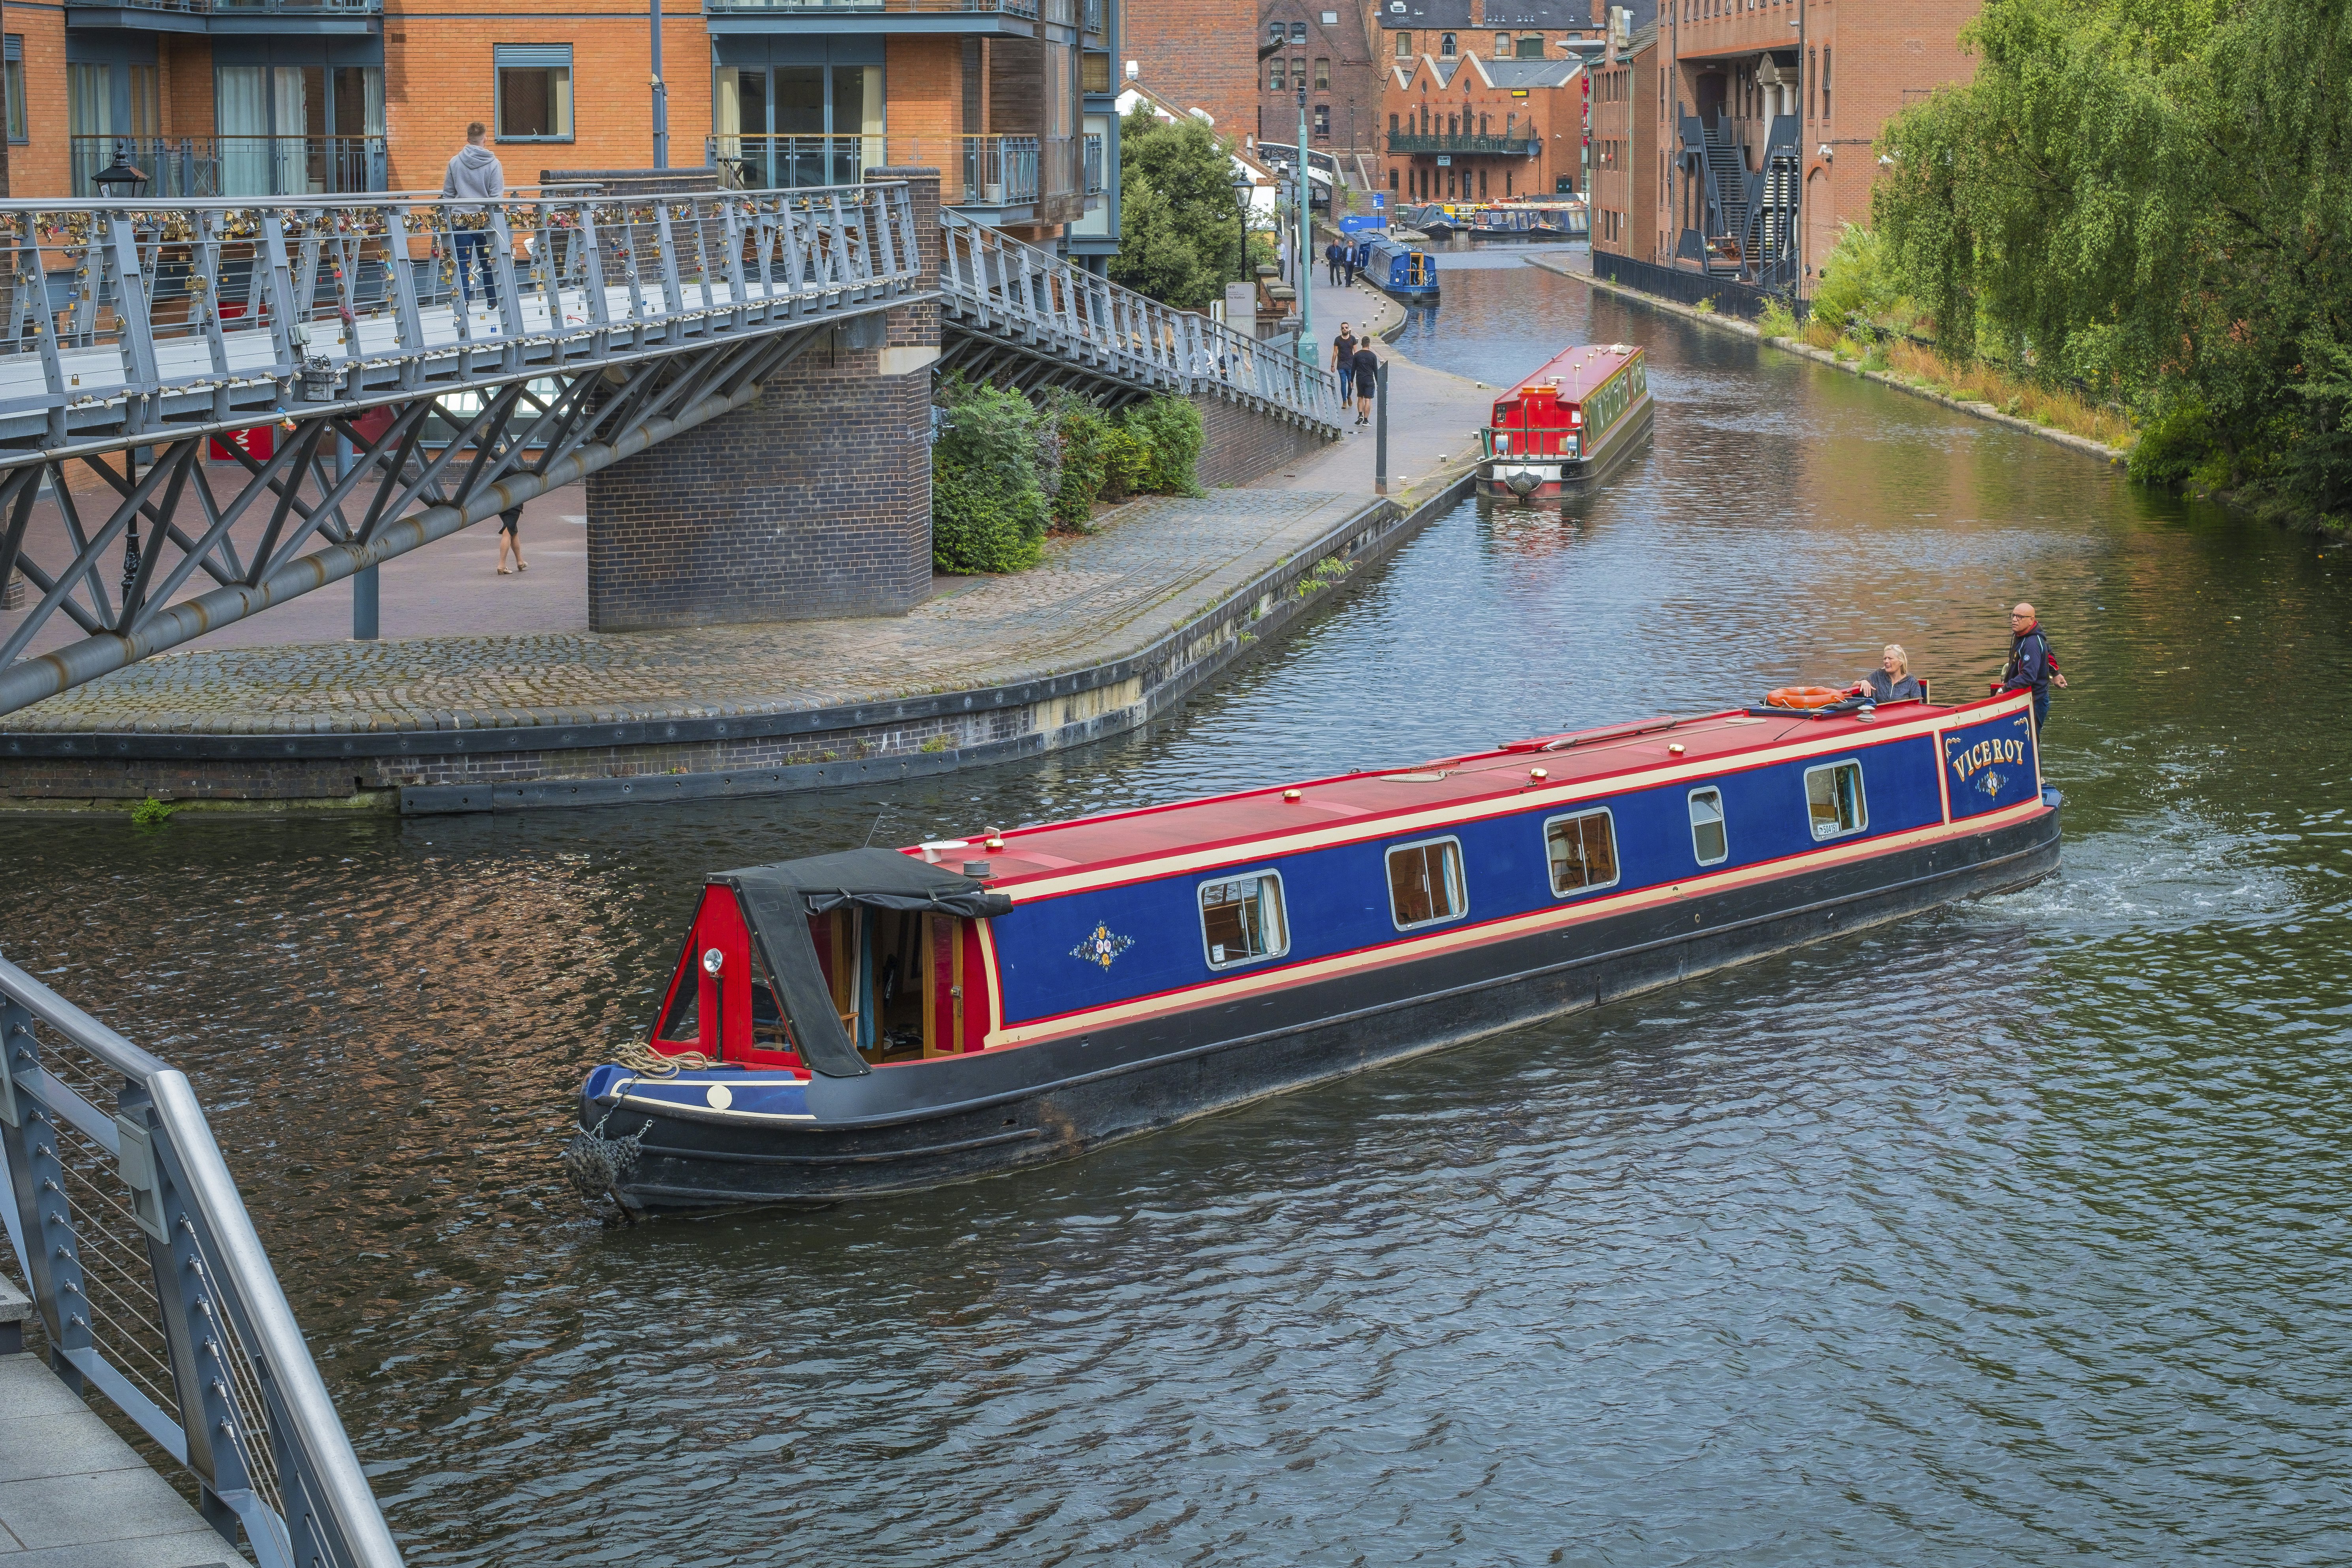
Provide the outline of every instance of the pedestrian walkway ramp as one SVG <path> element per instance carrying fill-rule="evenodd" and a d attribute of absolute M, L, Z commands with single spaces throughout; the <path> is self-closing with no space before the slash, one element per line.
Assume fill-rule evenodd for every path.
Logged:
<path fill-rule="evenodd" d="M 30 1311 L 12 1286 L 0 1299 L 0 1562 L 51 1568 L 178 1568 L 250 1562 L 261 1568 L 400 1568 L 397 1550 L 188 1079 L 0 958 L 0 1208 L 16 1275 L 30 1287 Z M 198 1501 L 193 1508 L 92 1411 L 85 1388 L 170 1458 Z M 28 1327 L 40 1354 L 11 1353 Z"/>

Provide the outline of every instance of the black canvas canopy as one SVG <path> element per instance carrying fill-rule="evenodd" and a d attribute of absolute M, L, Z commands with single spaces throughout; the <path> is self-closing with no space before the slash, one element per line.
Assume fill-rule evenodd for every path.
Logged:
<path fill-rule="evenodd" d="M 777 1000 L 800 1054 L 812 1070 L 831 1077 L 856 1077 L 872 1071 L 843 1027 L 811 938 L 808 917 L 852 905 L 987 919 L 1012 909 L 1012 900 L 968 878 L 894 850 L 868 848 L 718 873 L 710 880 L 733 888 L 761 958 L 779 992 Z"/>

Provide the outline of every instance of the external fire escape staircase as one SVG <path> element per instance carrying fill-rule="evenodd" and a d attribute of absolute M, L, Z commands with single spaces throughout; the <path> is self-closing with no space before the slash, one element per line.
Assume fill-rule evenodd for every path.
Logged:
<path fill-rule="evenodd" d="M 1734 137 L 1727 119 L 1709 125 L 1686 113 L 1681 120 L 1684 168 L 1703 197 L 1700 232 L 1685 233 L 1678 256 L 1701 262 L 1707 273 L 1770 288 L 1796 281 L 1796 224 L 1801 192 L 1801 151 L 1797 116 L 1776 115 L 1769 130 L 1761 169 L 1748 170 L 1745 149 Z"/>

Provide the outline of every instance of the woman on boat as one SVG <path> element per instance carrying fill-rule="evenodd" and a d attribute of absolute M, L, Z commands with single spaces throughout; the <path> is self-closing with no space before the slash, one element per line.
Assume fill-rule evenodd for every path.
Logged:
<path fill-rule="evenodd" d="M 1851 689 L 1853 695 L 1838 707 L 1889 704 L 1901 701 L 1924 700 L 1918 681 L 1908 675 L 1906 653 L 1900 644 L 1888 644 L 1883 651 L 1881 667 Z"/>

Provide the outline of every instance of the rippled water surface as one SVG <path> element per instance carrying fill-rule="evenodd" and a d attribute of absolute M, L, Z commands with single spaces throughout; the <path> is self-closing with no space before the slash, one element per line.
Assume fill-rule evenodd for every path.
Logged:
<path fill-rule="evenodd" d="M 2083 457 L 1517 268 L 1464 266 L 1402 345 L 1420 360 L 1496 382 L 1580 339 L 1646 343 L 1660 406 L 1651 450 L 1570 510 L 1459 508 L 1290 642 L 1151 734 L 1043 763 L 858 795 L 491 821 L 5 825 L 7 952 L 194 1076 L 414 1563 L 2340 1563 L 2349 1558 L 2346 1159 L 2352 1131 L 2347 561 L 2308 541 L 2147 494 Z M 2073 683 L 2053 717 L 2048 765 L 2068 797 L 2064 871 L 2042 885 L 1191 1125 L 1061 1166 L 856 1208 L 607 1229 L 567 1195 L 552 1164 L 580 1075 L 646 1016 L 701 873 L 878 837 L 886 842 L 1457 751 L 1519 734 L 1748 700 L 1772 684 L 1851 679 L 1894 637 L 1951 693 L 1997 665 L 2014 598 L 2039 603 Z"/>

